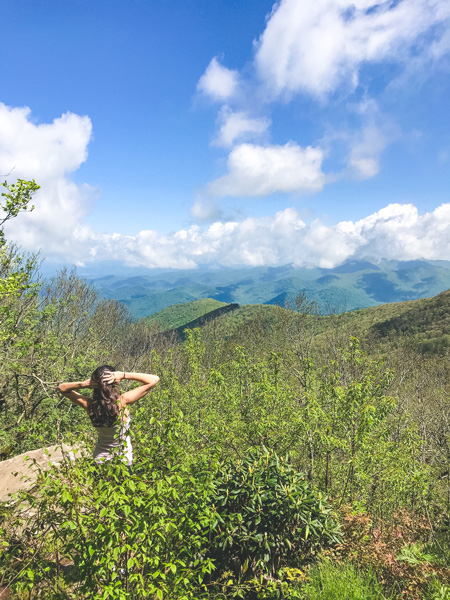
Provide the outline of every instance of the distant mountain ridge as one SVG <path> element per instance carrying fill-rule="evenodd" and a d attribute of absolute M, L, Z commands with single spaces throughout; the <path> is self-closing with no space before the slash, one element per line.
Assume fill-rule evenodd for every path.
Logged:
<path fill-rule="evenodd" d="M 130 276 L 116 275 L 105 273 L 100 277 L 91 277 L 87 280 L 94 285 L 100 297 L 115 299 L 126 304 L 135 318 L 143 318 L 175 304 L 186 303 L 196 300 L 209 298 L 228 304 L 263 304 L 282 305 L 293 300 L 300 292 L 304 292 L 309 300 L 316 302 L 322 312 L 341 312 L 374 306 L 379 304 L 412 300 L 434 296 L 450 287 L 450 261 L 432 261 L 424 260 L 402 261 L 384 260 L 378 261 L 367 259 L 348 261 L 334 268 L 313 268 L 297 267 L 291 264 L 274 267 L 248 267 L 224 269 L 203 269 L 183 271 L 130 271 Z M 83 276 L 83 268 L 78 271 Z"/>

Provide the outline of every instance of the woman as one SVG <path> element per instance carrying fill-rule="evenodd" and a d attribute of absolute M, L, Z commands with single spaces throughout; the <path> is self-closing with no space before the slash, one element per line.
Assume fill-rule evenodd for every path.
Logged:
<path fill-rule="evenodd" d="M 98 439 L 94 451 L 94 459 L 98 462 L 112 459 L 115 452 L 120 451 L 126 463 L 131 466 L 133 458 L 130 438 L 128 432 L 130 421 L 129 406 L 147 394 L 159 382 L 159 377 L 155 375 L 142 373 L 131 373 L 119 371 L 108 365 L 104 365 L 97 368 L 87 381 L 61 383 L 58 387 L 60 392 L 75 404 L 85 409 L 89 416 L 94 427 L 97 431 Z M 124 379 L 138 381 L 143 385 L 121 394 L 118 383 Z M 93 398 L 82 395 L 74 390 L 93 387 Z"/>

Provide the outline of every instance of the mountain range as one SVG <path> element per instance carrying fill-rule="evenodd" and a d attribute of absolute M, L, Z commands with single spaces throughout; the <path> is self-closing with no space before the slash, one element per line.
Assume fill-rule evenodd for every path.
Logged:
<path fill-rule="evenodd" d="M 126 304 L 134 318 L 138 319 L 150 315 L 175 304 L 191 302 L 198 299 L 211 298 L 223 303 L 284 305 L 303 292 L 310 301 L 315 301 L 322 313 L 341 312 L 374 306 L 379 304 L 419 299 L 436 295 L 450 287 L 450 261 L 413 260 L 405 261 L 363 259 L 349 261 L 335 268 L 313 268 L 297 267 L 291 264 L 275 267 L 207 268 L 192 270 L 155 271 L 142 269 L 117 270 L 106 264 L 102 268 L 102 276 L 81 267 L 77 272 L 86 278 L 97 290 L 100 297 L 114 299 Z"/>

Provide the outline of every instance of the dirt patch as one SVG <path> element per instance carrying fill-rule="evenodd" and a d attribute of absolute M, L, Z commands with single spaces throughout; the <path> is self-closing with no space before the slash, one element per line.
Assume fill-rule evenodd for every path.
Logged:
<path fill-rule="evenodd" d="M 3 600 L 9 600 L 11 597 L 11 591 L 8 587 L 0 586 L 0 599 Z"/>

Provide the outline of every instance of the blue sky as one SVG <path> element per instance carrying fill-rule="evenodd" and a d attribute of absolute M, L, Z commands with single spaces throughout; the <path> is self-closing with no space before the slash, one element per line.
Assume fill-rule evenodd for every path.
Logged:
<path fill-rule="evenodd" d="M 301 265 L 333 266 L 353 257 L 450 259 L 450 6 L 446 0 L 398 0 L 391 2 L 335 0 L 282 0 L 275 4 L 261 0 L 58 1 L 4 0 L 1 20 L 0 141 L 0 174 L 35 180 L 43 187 L 36 197 L 36 210 L 8 224 L 7 235 L 28 250 L 41 250 L 48 259 L 80 264 L 115 259 L 134 266 L 190 268 L 200 264 L 269 265 L 291 262 Z"/>

